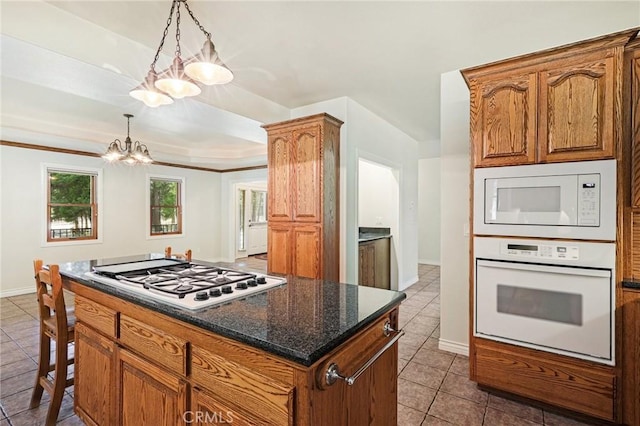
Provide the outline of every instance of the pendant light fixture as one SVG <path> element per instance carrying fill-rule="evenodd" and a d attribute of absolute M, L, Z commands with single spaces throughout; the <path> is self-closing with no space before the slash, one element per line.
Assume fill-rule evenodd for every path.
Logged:
<path fill-rule="evenodd" d="M 130 118 L 135 117 L 131 114 L 123 114 L 127 119 L 127 136 L 124 143 L 126 145 L 122 148 L 122 142 L 118 139 L 116 139 L 110 143 L 106 153 L 101 157 L 110 162 L 121 161 L 131 165 L 139 163 L 146 164 L 153 162 L 146 145 L 142 144 L 137 140 L 134 144 L 131 140 L 129 135 L 130 125 L 129 126 Z"/>
<path fill-rule="evenodd" d="M 146 78 L 142 84 L 131 91 L 130 95 L 136 99 L 143 101 L 147 106 L 154 107 L 170 104 L 176 99 L 198 95 L 202 92 L 196 82 L 209 85 L 230 83 L 233 79 L 233 74 L 219 58 L 211 39 L 211 34 L 204 29 L 190 9 L 186 0 L 172 0 L 171 9 L 163 35 Z M 183 3 L 185 8 L 194 22 L 207 38 L 200 52 L 195 56 L 184 61 L 181 57 L 180 36 L 180 8 Z M 170 68 L 158 74 L 155 68 L 175 13 L 176 21 L 176 44 L 175 55 Z"/>

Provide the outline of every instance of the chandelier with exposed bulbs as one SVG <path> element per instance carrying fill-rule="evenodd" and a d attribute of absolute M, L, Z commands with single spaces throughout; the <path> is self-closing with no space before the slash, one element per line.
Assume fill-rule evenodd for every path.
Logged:
<path fill-rule="evenodd" d="M 153 162 L 146 145 L 142 144 L 138 141 L 132 142 L 129 135 L 129 122 L 133 115 L 131 114 L 123 114 L 127 119 L 127 136 L 124 142 L 124 147 L 119 139 L 115 139 L 109 146 L 106 153 L 101 157 L 110 162 L 121 161 L 130 165 L 139 164 L 148 164 Z"/>
<path fill-rule="evenodd" d="M 204 29 L 189 7 L 186 0 L 173 0 L 169 17 L 163 35 L 148 73 L 143 83 L 129 92 L 130 96 L 145 103 L 148 107 L 156 107 L 173 103 L 173 99 L 179 99 L 190 96 L 196 96 L 202 92 L 196 81 L 206 85 L 225 84 L 233 81 L 233 74 L 219 58 L 211 39 L 211 34 Z M 183 61 L 181 57 L 180 36 L 180 8 L 182 3 L 194 22 L 207 38 L 200 52 L 193 57 Z M 157 73 L 155 67 L 173 19 L 174 13 L 176 18 L 176 45 L 175 56 L 171 66 L 167 70 Z"/>

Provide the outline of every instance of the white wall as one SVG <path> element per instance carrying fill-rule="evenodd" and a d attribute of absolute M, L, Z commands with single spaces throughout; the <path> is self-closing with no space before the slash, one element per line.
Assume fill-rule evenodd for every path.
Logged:
<path fill-rule="evenodd" d="M 359 160 L 358 193 L 358 223 L 359 227 L 384 227 L 391 228 L 397 226 L 398 200 L 398 183 L 392 169 L 363 160 Z"/>
<path fill-rule="evenodd" d="M 349 98 L 339 98 L 298 108 L 292 110 L 292 118 L 326 112 L 346 122 L 341 129 L 340 193 L 341 249 L 341 282 L 356 282 L 357 268 L 358 199 L 357 195 L 358 159 L 363 158 L 399 170 L 400 194 L 400 230 L 397 237 L 399 242 L 398 258 L 399 289 L 403 289 L 417 281 L 417 251 L 418 143 L 413 139 Z"/>
<path fill-rule="evenodd" d="M 2 236 L 0 244 L 0 296 L 34 292 L 32 259 L 41 258 L 47 263 L 59 263 L 67 261 L 119 256 L 153 252 L 163 252 L 165 246 L 170 245 L 180 251 L 190 248 L 198 259 L 215 261 L 220 259 L 220 174 L 216 173 L 161 166 L 127 166 L 123 164 L 106 164 L 103 159 L 4 146 L 0 146 L 0 174 L 2 199 L 0 231 Z M 61 246 L 43 246 L 42 226 L 45 210 L 42 174 L 42 162 L 69 166 L 103 168 L 103 192 L 102 215 L 99 219 L 102 223 L 102 242 L 90 244 L 72 244 Z M 160 237 L 148 238 L 145 227 L 147 212 L 145 197 L 147 173 L 185 178 L 184 235 L 180 237 Z"/>
<path fill-rule="evenodd" d="M 441 164 L 440 157 L 434 158 L 424 158 L 419 160 L 418 181 L 418 209 L 419 213 L 418 230 L 418 261 L 423 264 L 440 265 L 441 257 L 440 249 L 441 239 Z"/>
<path fill-rule="evenodd" d="M 441 232 L 444 237 L 441 241 L 441 317 L 440 348 L 460 353 L 468 352 L 469 332 L 469 274 L 469 235 L 468 237 L 470 168 L 469 147 L 469 92 L 461 75 L 457 70 L 441 75 Z"/>

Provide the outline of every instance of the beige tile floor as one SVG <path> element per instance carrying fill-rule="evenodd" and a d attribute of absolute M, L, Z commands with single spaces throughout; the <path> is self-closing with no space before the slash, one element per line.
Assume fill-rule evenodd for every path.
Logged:
<path fill-rule="evenodd" d="M 398 388 L 398 426 L 425 425 L 483 425 L 492 426 L 547 425 L 552 426 L 569 425 L 578 426 L 582 423 L 533 407 L 521 404 L 483 392 L 467 379 L 468 358 L 438 350 L 440 315 L 439 267 L 419 265 L 419 282 L 406 291 L 407 297 L 400 309 L 400 324 L 406 332 L 399 345 Z M 41 425 L 46 414 L 49 399 L 45 394 L 41 405 L 34 409 L 28 409 L 31 392 L 35 378 L 36 360 L 38 352 L 38 334 L 37 309 L 34 294 L 0 299 L 0 426 L 11 425 Z M 83 423 L 73 414 L 73 388 L 68 388 L 58 418 L 58 425 L 79 425 Z M 266 271 L 266 261 L 249 258 L 232 265 Z"/>

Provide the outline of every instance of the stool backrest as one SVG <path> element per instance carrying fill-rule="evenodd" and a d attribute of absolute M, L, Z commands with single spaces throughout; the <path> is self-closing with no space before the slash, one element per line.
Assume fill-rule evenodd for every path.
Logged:
<path fill-rule="evenodd" d="M 165 249 L 165 258 L 173 258 L 185 260 L 190 262 L 192 257 L 192 251 L 191 249 L 185 250 L 187 251 L 183 254 L 173 254 L 172 256 L 172 251 L 171 246 L 167 246 Z"/>
<path fill-rule="evenodd" d="M 39 308 L 40 320 L 41 323 L 50 318 L 55 317 L 56 332 L 59 336 L 67 332 L 67 319 L 62 280 L 59 271 L 59 266 L 55 264 L 49 265 L 49 270 L 43 269 L 43 261 L 37 258 L 34 262 L 34 267 L 36 286 L 36 291 Z"/>

